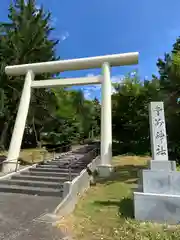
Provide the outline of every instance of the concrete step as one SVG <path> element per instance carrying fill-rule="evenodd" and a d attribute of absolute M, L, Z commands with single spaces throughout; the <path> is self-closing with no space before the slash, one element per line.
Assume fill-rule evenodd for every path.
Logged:
<path fill-rule="evenodd" d="M 36 168 L 59 168 L 60 166 L 53 164 L 55 165 L 45 164 L 41 165 L 43 164 L 39 165 L 37 165 Z M 62 169 L 65 167 L 63 166 L 62 165 L 63 168 Z M 67 169 L 66 167 L 65 169 Z"/>
<path fill-rule="evenodd" d="M 51 164 L 53 165 L 49 164 L 45 164 L 43 165 L 37 165 L 36 168 L 40 168 L 38 167 L 43 168 L 50 168 L 57 169 L 55 168 L 62 169 L 67 169 L 71 166 L 67 165 L 61 165 Z"/>
<path fill-rule="evenodd" d="M 9 179 L 5 180 L 1 180 L 0 183 L 0 184 L 7 185 L 11 185 L 26 186 L 42 188 L 48 188 L 63 189 L 63 183 L 49 182 L 50 181 L 46 182 L 36 181 L 20 179 L 19 180 L 17 179 Z"/>
<path fill-rule="evenodd" d="M 63 161 L 57 161 L 53 160 L 53 161 L 45 163 L 45 164 L 50 165 L 62 165 L 77 164 L 79 165 L 84 164 L 88 164 L 92 161 L 79 161 L 81 160 L 77 161 L 75 161 L 69 162 L 71 161 L 67 161 L 61 162 Z"/>
<path fill-rule="evenodd" d="M 67 162 L 71 159 L 69 158 L 63 158 L 61 159 L 54 159 L 51 161 L 56 162 Z"/>
<path fill-rule="evenodd" d="M 64 165 L 64 164 L 68 165 L 70 163 L 67 161 L 63 162 L 59 161 L 52 160 L 54 161 L 44 163 L 47 165 Z"/>
<path fill-rule="evenodd" d="M 38 166 L 35 168 L 33 169 L 36 169 L 31 171 L 46 171 L 61 172 L 69 172 L 69 168 L 63 167 L 65 166 L 60 167 L 52 165 L 41 165 L 43 166 Z M 79 169 L 73 169 L 73 172 L 78 173 L 79 171 Z"/>
<path fill-rule="evenodd" d="M 75 163 L 70 166 L 74 167 L 76 166 L 79 167 L 86 167 L 89 163 L 90 162 L 86 163 Z"/>
<path fill-rule="evenodd" d="M 78 161 L 78 159 L 74 158 L 66 158 L 62 159 L 55 159 L 51 162 L 67 162 L 74 161 Z"/>
<path fill-rule="evenodd" d="M 30 171 L 25 171 L 20 173 L 20 175 L 25 175 L 40 176 L 47 176 L 52 177 L 50 176 L 57 177 L 68 177 L 69 175 L 69 173 L 55 172 L 51 173 L 53 172 L 39 171 L 34 171 L 28 170 Z M 73 173 L 70 175 L 75 176 L 73 177 L 80 175 L 77 173 Z"/>
<path fill-rule="evenodd" d="M 79 165 L 81 166 L 77 165 L 72 165 L 71 168 L 74 172 L 75 171 L 78 169 L 81 170 L 87 168 L 87 165 Z"/>
<path fill-rule="evenodd" d="M 57 168 L 41 168 L 37 167 L 39 168 L 33 168 L 30 170 L 28 171 L 31 172 L 42 172 L 51 173 L 52 176 L 54 173 L 58 173 L 63 175 L 64 174 L 68 175 L 69 174 L 69 170 L 68 169 L 64 169 L 67 171 L 62 171 L 61 169 Z M 76 168 L 76 170 L 72 169 L 71 172 L 73 174 L 79 174 L 79 172 Z"/>
<path fill-rule="evenodd" d="M 58 164 L 57 163 L 55 164 L 55 163 L 51 163 L 51 164 L 45 164 L 45 166 L 49 167 L 50 166 L 58 167 L 58 168 L 68 168 L 70 165 L 69 164 L 62 164 L 62 163 Z M 41 166 L 44 166 L 44 165 L 41 165 Z M 40 166 L 40 165 L 39 165 Z"/>
<path fill-rule="evenodd" d="M 73 155 L 71 154 L 67 155 L 54 157 L 56 158 L 54 159 L 66 159 L 71 157 Z"/>
<path fill-rule="evenodd" d="M 52 169 L 53 172 L 67 172 L 68 174 L 70 168 L 71 170 L 71 171 L 75 173 L 79 173 L 81 170 L 86 168 L 88 166 L 86 165 L 80 165 L 64 166 L 48 165 L 45 165 L 41 166 L 37 166 L 36 170 L 37 169 L 41 169 L 40 171 L 44 171 L 42 169 L 47 169 L 48 172 L 48 169 Z"/>
<path fill-rule="evenodd" d="M 63 171 L 59 168 L 58 167 L 56 168 L 50 168 L 46 167 L 48 168 L 43 167 L 45 168 L 41 167 L 35 167 L 37 168 L 33 168 L 28 171 L 35 172 L 44 172 L 59 173 L 68 173 L 69 172 L 68 169 L 65 169 L 65 171 Z"/>
<path fill-rule="evenodd" d="M 28 181 L 26 180 L 32 181 L 36 181 L 48 183 L 49 182 L 62 183 L 67 180 L 69 179 L 65 177 L 54 177 L 50 176 L 52 177 L 46 176 L 38 176 L 26 175 L 22 175 L 18 174 L 13 176 L 12 175 L 11 179 L 16 180 L 23 180 Z"/>
<path fill-rule="evenodd" d="M 45 196 L 62 197 L 63 191 L 64 190 L 59 189 L 43 188 L 31 187 L 15 185 L 8 185 L 0 184 L 0 192 L 7 193 L 14 193 L 25 194 L 32 195 Z"/>

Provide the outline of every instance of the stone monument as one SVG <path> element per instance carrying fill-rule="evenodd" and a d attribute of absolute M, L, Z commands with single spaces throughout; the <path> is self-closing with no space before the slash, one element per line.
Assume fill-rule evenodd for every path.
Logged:
<path fill-rule="evenodd" d="M 180 172 L 176 171 L 176 161 L 169 161 L 168 157 L 168 153 L 166 131 L 164 112 L 164 107 L 163 102 L 151 102 L 149 110 L 150 130 L 151 144 L 152 158 L 149 162 L 148 169 L 145 169 L 140 172 L 139 186 L 137 192 L 134 192 L 134 205 L 135 217 L 137 220 L 148 221 L 153 221 L 161 223 L 176 224 L 180 223 L 180 183 L 179 185 L 180 177 Z"/>

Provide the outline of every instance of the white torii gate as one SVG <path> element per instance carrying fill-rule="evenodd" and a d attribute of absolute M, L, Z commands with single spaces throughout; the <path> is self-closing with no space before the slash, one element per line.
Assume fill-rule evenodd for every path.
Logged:
<path fill-rule="evenodd" d="M 90 84 L 102 84 L 101 91 L 101 161 L 100 168 L 102 172 L 102 175 L 107 175 L 111 171 L 112 147 L 112 127 L 111 104 L 111 82 L 110 67 L 114 66 L 133 65 L 138 63 L 138 52 L 117 54 L 93 57 L 76 59 L 55 61 L 38 63 L 8 66 L 5 69 L 6 74 L 13 76 L 26 75 L 21 98 L 11 140 L 6 163 L 3 166 L 3 172 L 10 172 L 15 170 L 21 147 L 22 140 L 24 132 L 30 101 L 32 88 L 48 88 L 60 86 L 85 85 Z M 92 69 L 95 68 L 102 68 L 102 76 L 76 78 L 62 79 L 35 80 L 35 74 L 50 73 L 55 73 L 64 71 L 75 70 Z"/>

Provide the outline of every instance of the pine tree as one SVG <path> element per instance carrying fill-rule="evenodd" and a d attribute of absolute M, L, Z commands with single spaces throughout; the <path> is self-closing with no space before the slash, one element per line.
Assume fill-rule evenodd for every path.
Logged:
<path fill-rule="evenodd" d="M 45 12 L 42 6 L 38 9 L 36 6 L 36 0 L 29 0 L 26 2 L 23 0 L 17 0 L 10 4 L 8 17 L 11 23 L 1 23 L 1 29 L 5 29 L 4 30 L 8 39 L 8 46 L 11 53 L 11 59 L 10 64 L 18 64 L 36 62 L 50 61 L 55 59 L 55 48 L 59 41 L 57 41 L 50 39 L 50 35 L 53 29 L 50 25 L 51 13 Z"/>
<path fill-rule="evenodd" d="M 180 93 L 180 61 L 179 57 L 180 47 L 180 37 L 178 37 L 175 42 L 170 53 L 166 53 L 164 59 L 158 59 L 157 65 L 159 69 L 160 79 L 160 87 L 163 94 L 164 102 L 165 104 L 166 122 L 168 137 L 168 144 L 170 157 L 173 159 L 179 158 L 180 150 L 179 146 L 180 142 L 180 138 L 178 133 L 177 130 L 179 125 L 180 117 L 180 107 L 179 103 Z"/>
<path fill-rule="evenodd" d="M 4 68 L 6 65 L 27 64 L 25 63 L 42 62 L 56 60 L 55 52 L 58 41 L 51 39 L 50 35 L 53 30 L 50 23 L 51 17 L 51 13 L 45 12 L 42 5 L 38 10 L 35 0 L 16 0 L 10 4 L 8 17 L 10 22 L 0 24 L 0 68 L 2 71 L 0 77 L 4 92 L 6 95 L 6 99 L 9 99 L 8 104 L 8 112 L 11 112 L 12 121 L 6 113 L 6 120 L 3 122 L 9 121 L 9 139 L 10 139 L 15 116 L 17 112 L 18 105 L 24 81 L 24 77 L 15 77 L 17 78 L 7 77 L 4 73 Z M 36 125 L 37 130 L 41 128 L 49 113 L 50 105 L 52 98 L 54 97 L 52 93 L 42 89 L 33 90 L 31 105 L 29 112 L 28 123 L 31 125 Z M 40 76 L 36 76 L 36 79 L 42 78 L 41 79 L 50 77 L 49 73 Z"/>

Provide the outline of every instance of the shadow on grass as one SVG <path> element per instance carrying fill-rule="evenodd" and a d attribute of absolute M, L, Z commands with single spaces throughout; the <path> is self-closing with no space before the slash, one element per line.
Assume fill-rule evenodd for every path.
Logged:
<path fill-rule="evenodd" d="M 105 179 L 97 179 L 97 183 L 104 184 L 108 185 L 117 182 L 123 182 L 129 184 L 137 184 L 137 183 L 139 176 L 139 171 L 146 168 L 145 166 L 125 165 L 127 166 L 116 166 L 114 169 L 113 175 L 112 173 L 111 176 Z"/>
<path fill-rule="evenodd" d="M 118 208 L 118 213 L 121 218 L 134 218 L 134 214 L 133 199 L 129 197 L 125 198 L 121 199 L 123 200 L 117 201 L 112 200 L 104 201 L 95 201 L 94 204 L 101 206 L 117 206 Z"/>

